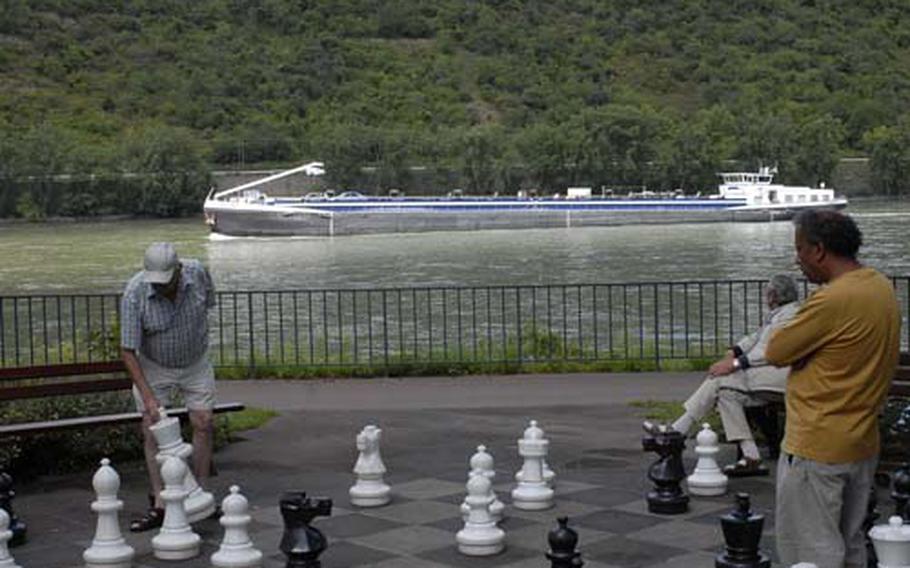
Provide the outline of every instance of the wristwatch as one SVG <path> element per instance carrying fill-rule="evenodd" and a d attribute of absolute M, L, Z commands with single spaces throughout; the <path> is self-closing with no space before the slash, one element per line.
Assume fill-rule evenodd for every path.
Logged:
<path fill-rule="evenodd" d="M 739 358 L 735 356 L 732 363 L 733 367 L 735 370 L 739 370 L 741 368 L 741 364 Z"/>

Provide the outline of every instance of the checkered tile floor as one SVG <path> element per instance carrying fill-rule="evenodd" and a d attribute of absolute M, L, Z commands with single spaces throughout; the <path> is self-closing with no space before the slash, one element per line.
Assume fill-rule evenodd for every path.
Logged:
<path fill-rule="evenodd" d="M 766 514 L 762 550 L 774 559 L 773 517 L 773 477 L 731 480 L 728 496 L 691 499 L 688 513 L 672 516 L 648 513 L 645 495 L 651 487 L 645 472 L 657 457 L 636 447 L 638 416 L 624 407 L 612 410 L 623 418 L 623 424 L 604 424 L 603 408 L 566 413 L 561 409 L 525 414 L 525 410 L 467 411 L 405 411 L 381 416 L 389 439 L 382 451 L 394 497 L 389 506 L 359 510 L 348 503 L 355 452 L 349 435 L 368 420 L 357 413 L 307 413 L 284 418 L 268 428 L 250 434 L 250 440 L 232 444 L 217 454 L 220 475 L 212 481 L 217 500 L 223 498 L 230 484 L 239 483 L 250 504 L 252 543 L 265 554 L 264 568 L 284 568 L 286 560 L 278 548 L 284 528 L 277 504 L 282 491 L 304 489 L 312 496 L 328 496 L 335 502 L 331 516 L 314 521 L 330 543 L 321 559 L 323 568 L 447 568 L 458 567 L 549 568 L 547 535 L 559 516 L 567 516 L 580 535 L 579 546 L 586 568 L 710 568 L 724 544 L 718 517 L 733 509 L 733 492 L 749 492 L 755 512 Z M 95 497 L 90 484 L 91 472 L 62 479 L 44 479 L 23 489 L 16 498 L 16 510 L 29 524 L 29 543 L 12 551 L 22 568 L 80 568 L 82 551 L 91 543 L 95 520 L 88 506 Z M 506 532 L 506 550 L 492 557 L 469 557 L 458 553 L 454 536 L 463 526 L 459 505 L 464 500 L 468 460 L 477 441 L 484 441 L 496 458 L 495 491 L 507 507 L 501 526 Z M 548 464 L 557 472 L 555 506 L 548 511 L 526 512 L 511 507 L 514 472 L 522 465 L 515 449 L 515 435 L 527 424 L 526 415 L 546 418 L 552 433 Z M 182 562 L 156 561 L 151 552 L 151 533 L 124 535 L 136 551 L 133 568 L 210 568 L 209 558 L 224 535 L 218 521 L 206 520 L 193 525 L 204 541 L 201 556 Z M 128 519 L 142 510 L 147 483 L 141 463 L 118 467 L 122 480 L 120 497 L 127 503 L 119 524 L 125 529 Z M 733 447 L 725 444 L 719 461 L 727 463 L 733 459 Z M 686 471 L 692 471 L 695 456 L 690 446 L 685 453 Z M 301 431 L 319 432 L 321 436 L 301 437 Z"/>
<path fill-rule="evenodd" d="M 423 567 L 428 568 L 459 567 L 544 567 L 549 565 L 543 554 L 547 548 L 547 534 L 558 516 L 568 516 L 572 527 L 578 530 L 585 566 L 589 568 L 671 566 L 712 566 L 714 556 L 723 549 L 723 541 L 718 516 L 732 509 L 730 497 L 692 499 L 688 513 L 675 516 L 656 515 L 648 512 L 646 502 L 638 490 L 613 487 L 606 491 L 603 486 L 561 478 L 557 480 L 557 499 L 554 509 L 537 512 L 521 511 L 510 506 L 510 485 L 496 485 L 498 497 L 507 505 L 507 515 L 500 525 L 506 532 L 506 550 L 499 555 L 483 558 L 466 557 L 457 552 L 453 535 L 464 526 L 457 507 L 465 494 L 463 484 L 431 478 L 425 478 L 395 486 L 395 502 L 383 508 L 354 510 L 336 507 L 331 518 L 320 520 L 317 525 L 333 542 L 323 557 L 325 566 Z M 774 489 L 769 481 L 749 480 L 750 489 L 771 493 Z M 773 545 L 771 535 L 766 535 L 764 545 Z M 767 501 L 767 496 L 757 496 L 759 502 Z M 767 522 L 766 532 L 774 527 Z"/>
<path fill-rule="evenodd" d="M 357 509 L 339 501 L 330 517 L 317 519 L 316 525 L 326 536 L 331 544 L 321 559 L 325 568 L 403 568 L 500 567 L 504 568 L 535 567 L 546 568 L 547 534 L 558 516 L 569 516 L 571 525 L 579 534 L 579 546 L 587 568 L 678 567 L 713 567 L 714 556 L 724 548 L 718 517 L 732 509 L 732 495 L 714 498 L 692 498 L 688 513 L 672 516 L 649 514 L 643 492 L 647 487 L 639 478 L 639 462 L 630 459 L 628 476 L 622 470 L 610 472 L 612 480 L 604 485 L 573 480 L 571 473 L 558 475 L 555 506 L 548 511 L 528 512 L 511 507 L 509 494 L 513 484 L 496 484 L 497 495 L 506 505 L 506 515 L 500 525 L 506 532 L 506 549 L 498 555 L 478 558 L 461 555 L 455 546 L 455 533 L 464 526 L 458 508 L 464 497 L 464 484 L 437 478 L 419 478 L 393 486 L 394 501 L 381 508 Z M 202 556 L 181 563 L 155 560 L 150 549 L 150 535 L 125 535 L 137 551 L 135 568 L 182 567 L 209 567 L 208 557 L 216 550 L 223 532 L 215 521 L 207 520 L 194 525 L 204 540 Z M 255 545 L 265 553 L 264 568 L 284 567 L 286 558 L 276 549 L 284 528 L 277 507 L 253 507 L 250 531 Z M 773 497 L 772 478 L 733 480 L 731 491 L 748 491 L 753 497 L 755 511 L 767 513 L 762 549 L 773 558 L 773 520 L 769 512 Z M 24 567 L 44 565 L 31 561 L 28 548 L 18 549 L 17 559 Z"/>

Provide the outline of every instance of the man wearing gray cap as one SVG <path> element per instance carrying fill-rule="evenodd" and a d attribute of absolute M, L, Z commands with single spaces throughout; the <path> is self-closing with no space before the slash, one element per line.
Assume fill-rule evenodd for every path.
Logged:
<path fill-rule="evenodd" d="M 144 269 L 133 276 L 126 286 L 121 302 L 121 343 L 122 357 L 134 383 L 133 392 L 137 407 L 143 414 L 142 426 L 146 463 L 152 484 L 151 507 L 145 516 L 131 522 L 130 531 L 139 532 L 160 527 L 164 518 L 160 493 L 163 485 L 156 460 L 157 446 L 149 427 L 159 419 L 159 408 L 170 405 L 174 392 L 179 392 L 188 410 L 193 432 L 193 471 L 203 487 L 209 476 L 212 451 L 212 411 L 215 395 L 215 383 L 213 369 L 207 355 L 208 347 L 207 312 L 215 303 L 214 285 L 206 268 L 197 260 L 179 259 L 172 243 L 156 242 L 149 246 L 144 255 Z"/>

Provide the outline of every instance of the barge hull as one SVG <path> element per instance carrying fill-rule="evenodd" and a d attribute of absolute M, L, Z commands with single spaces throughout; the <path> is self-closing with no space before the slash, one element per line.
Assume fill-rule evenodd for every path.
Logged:
<path fill-rule="evenodd" d="M 795 212 L 789 209 L 761 210 L 705 209 L 636 211 L 580 211 L 572 210 L 550 211 L 441 212 L 395 211 L 346 212 L 342 214 L 315 215 L 309 212 L 270 211 L 265 208 L 249 210 L 227 208 L 206 210 L 213 232 L 234 236 L 310 236 L 317 237 L 364 234 L 527 229 L 591 227 L 635 224 L 666 224 L 720 222 L 762 222 L 791 219 Z"/>

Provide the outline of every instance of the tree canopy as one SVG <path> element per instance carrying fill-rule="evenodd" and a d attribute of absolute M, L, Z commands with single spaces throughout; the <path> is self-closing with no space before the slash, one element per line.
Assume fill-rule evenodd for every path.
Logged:
<path fill-rule="evenodd" d="M 291 163 L 313 159 L 326 160 L 333 184 L 376 191 L 415 184 L 414 167 L 429 168 L 439 183 L 451 181 L 478 193 L 533 187 L 553 191 L 571 183 L 606 187 L 634 185 L 691 192 L 707 189 L 725 161 L 779 166 L 782 181 L 812 183 L 828 180 L 839 157 L 870 155 L 876 187 L 886 193 L 908 192 L 907 183 L 895 178 L 906 171 L 910 100 L 910 4 L 901 0 L 850 2 L 843 0 L 696 0 L 669 3 L 655 0 L 194 0 L 0 0 L 0 179 L 69 174 L 106 175 L 121 171 L 157 175 L 164 169 Z M 193 188 L 186 207 L 207 190 L 205 177 L 190 172 L 180 187 Z M 48 207 L 49 193 L 29 190 L 27 207 Z M 0 195 L 0 214 L 6 213 L 22 196 Z M 187 152 L 186 159 L 163 157 L 160 152 Z"/>

